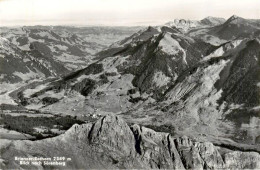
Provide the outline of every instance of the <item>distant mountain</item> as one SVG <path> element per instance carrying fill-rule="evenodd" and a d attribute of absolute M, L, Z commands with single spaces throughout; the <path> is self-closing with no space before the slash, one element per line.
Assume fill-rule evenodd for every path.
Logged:
<path fill-rule="evenodd" d="M 68 71 L 64 66 L 53 60 L 53 58 L 49 58 L 44 55 L 43 55 L 38 51 L 35 49 L 24 51 L 19 48 L 13 44 L 8 40 L 4 38 L 1 38 L 1 44 L 2 48 L 0 50 L 0 54 L 2 57 L 0 58 L 1 66 L 0 70 L 1 76 L 1 81 L 4 82 L 16 83 L 20 81 L 24 81 L 32 79 L 43 78 L 51 76 L 56 76 L 60 74 L 68 73 Z"/>
<path fill-rule="evenodd" d="M 53 27 L 53 31 L 54 31 L 62 35 L 64 31 L 72 33 L 77 35 L 83 38 L 88 44 L 86 49 L 88 53 L 94 54 L 103 50 L 110 46 L 113 43 L 120 40 L 124 39 L 129 36 L 137 32 L 141 29 L 143 29 L 143 27 L 137 27 L 139 26 L 133 27 L 105 27 L 107 26 L 100 27 L 96 26 L 82 27 L 67 27 L 69 26 L 64 27 L 60 26 L 55 26 L 57 27 Z"/>
<path fill-rule="evenodd" d="M 214 45 L 218 45 L 222 44 L 231 40 L 247 38 L 250 38 L 259 37 L 260 33 L 259 31 L 260 25 L 260 20 L 254 19 L 246 19 L 233 15 L 225 22 L 219 25 L 213 26 L 215 27 L 202 28 L 198 28 L 188 31 L 188 35 L 192 37 L 201 39 Z"/>
<path fill-rule="evenodd" d="M 191 29 L 196 28 L 196 27 L 201 26 L 199 22 L 200 21 L 195 21 L 180 19 L 176 19 L 173 21 L 169 22 L 165 24 L 166 26 L 175 27 L 183 31 L 184 32 L 186 32 Z"/>
<path fill-rule="evenodd" d="M 0 72 L 3 81 L 8 82 L 18 82 L 22 80 L 28 80 L 34 78 L 45 78 L 51 76 L 60 76 L 65 75 L 74 70 L 86 67 L 88 65 L 92 62 L 93 55 L 104 48 L 106 48 L 106 41 L 102 40 L 103 45 L 99 45 L 93 40 L 87 39 L 87 36 L 97 37 L 98 40 L 101 37 L 107 36 L 112 33 L 107 33 L 106 30 L 115 31 L 119 32 L 120 28 L 100 28 L 100 31 L 93 32 L 94 28 L 76 27 L 67 27 L 35 26 L 29 26 L 31 27 L 9 28 L 3 28 L 1 32 L 1 42 L 2 46 L 1 51 L 1 64 L 2 66 Z M 122 36 L 131 34 L 131 30 L 125 33 Z M 82 32 L 86 33 L 83 36 Z M 125 28 L 122 28 L 122 33 L 123 31 Z M 120 39 L 116 37 L 115 40 Z M 25 63 L 27 64 L 20 64 Z"/>
<path fill-rule="evenodd" d="M 169 22 L 165 24 L 166 26 L 175 27 L 179 29 L 184 32 L 187 32 L 193 29 L 200 28 L 210 27 L 219 25 L 224 23 L 225 21 L 225 19 L 223 18 L 211 17 L 207 17 L 199 21 L 193 20 L 176 19 L 173 21 Z"/>
<path fill-rule="evenodd" d="M 86 62 L 90 59 L 90 55 L 84 51 L 84 41 L 75 35 L 67 35 L 61 36 L 49 30 L 37 29 L 22 27 L 24 28 L 9 29 L 5 32 L 1 32 L 1 42 L 2 46 L 1 51 L 1 65 L 3 65 L 0 72 L 4 79 L 1 80 L 5 81 L 16 82 L 23 80 L 27 80 L 38 77 L 39 78 L 43 78 L 51 76 L 59 76 L 67 74 L 71 70 L 75 69 L 83 65 L 86 66 Z"/>
<path fill-rule="evenodd" d="M 224 18 L 212 17 L 210 16 L 205 18 L 201 20 L 200 19 L 200 23 L 204 24 L 205 25 L 214 26 L 222 24 L 226 21 Z"/>
<path fill-rule="evenodd" d="M 230 17 L 226 22 L 219 26 L 209 31 L 211 32 L 208 33 L 215 35 L 220 38 L 223 39 L 228 40 L 238 38 L 250 38 L 254 36 L 254 33 L 259 32 L 260 24 L 260 20 L 250 20 L 239 17 L 234 15 L 235 16 Z"/>

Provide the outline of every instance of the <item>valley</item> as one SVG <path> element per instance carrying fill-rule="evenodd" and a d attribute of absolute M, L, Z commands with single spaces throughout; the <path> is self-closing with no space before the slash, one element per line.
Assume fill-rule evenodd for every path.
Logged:
<path fill-rule="evenodd" d="M 43 150 L 47 146 L 57 153 L 68 156 L 77 147 L 77 152 L 71 156 L 74 161 L 67 168 L 103 168 L 108 163 L 109 168 L 177 168 L 186 169 L 253 168 L 260 168 L 260 102 L 259 90 L 260 74 L 260 20 L 245 19 L 235 15 L 227 19 L 211 17 L 196 21 L 177 19 L 160 26 L 138 27 L 89 27 L 43 26 L 11 28 L 1 28 L 0 37 L 0 76 L 1 80 L 0 105 L 1 166 L 9 168 L 26 168 L 11 161 L 11 156 L 16 155 L 25 156 L 28 150 L 31 156 L 40 155 L 48 157 L 54 154 Z M 68 146 L 68 151 L 61 151 L 63 146 Z M 79 154 L 81 159 L 75 159 Z"/>

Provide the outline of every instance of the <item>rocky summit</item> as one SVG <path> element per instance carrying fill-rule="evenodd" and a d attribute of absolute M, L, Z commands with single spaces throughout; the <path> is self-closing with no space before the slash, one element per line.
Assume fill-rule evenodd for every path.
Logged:
<path fill-rule="evenodd" d="M 51 169 L 61 168 L 55 165 L 36 165 L 38 166 L 19 165 L 17 161 L 12 160 L 16 157 L 42 157 L 47 158 L 59 155 L 71 158 L 72 161 L 66 162 L 66 169 L 112 169 L 116 168 L 157 169 L 238 169 L 260 169 L 260 154 L 256 152 L 245 152 L 227 149 L 222 147 L 215 146 L 209 142 L 198 142 L 186 136 L 175 138 L 168 133 L 158 132 L 136 124 L 129 126 L 121 117 L 113 115 L 107 115 L 92 123 L 72 126 L 66 133 L 57 137 L 37 141 L 19 140 L 14 141 L 4 140 L 1 143 L 1 167 L 5 169 L 42 169 L 46 168 Z"/>

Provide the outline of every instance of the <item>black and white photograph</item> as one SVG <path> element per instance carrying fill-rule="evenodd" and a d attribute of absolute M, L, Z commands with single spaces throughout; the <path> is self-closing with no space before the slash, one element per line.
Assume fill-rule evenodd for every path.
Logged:
<path fill-rule="evenodd" d="M 260 170 L 260 0 L 255 0 L 0 0 L 0 170 L 66 170 L 145 169 L 200 170 L 213 169 Z"/>

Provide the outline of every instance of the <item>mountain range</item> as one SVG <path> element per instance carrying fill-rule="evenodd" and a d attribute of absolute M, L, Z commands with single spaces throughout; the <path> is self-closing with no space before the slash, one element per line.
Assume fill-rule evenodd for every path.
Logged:
<path fill-rule="evenodd" d="M 234 15 L 227 19 L 208 17 L 199 21 L 194 21 L 178 19 L 161 26 L 151 26 L 144 28 L 129 36 L 115 42 L 94 54 L 88 52 L 88 43 L 82 35 L 82 30 L 64 34 L 64 29 L 69 32 L 69 28 L 64 28 L 57 31 L 44 28 L 35 28 L 25 27 L 14 30 L 7 29 L 2 33 L 0 53 L 1 65 L 1 79 L 8 83 L 18 83 L 29 72 L 32 80 L 41 77 L 41 82 L 28 82 L 17 88 L 2 94 L 1 99 L 8 98 L 8 102 L 2 102 L 3 111 L 8 103 L 13 110 L 32 110 L 38 113 L 64 117 L 69 116 L 86 123 L 73 126 L 63 134 L 56 137 L 34 141 L 9 140 L 5 138 L 1 147 L 3 151 L 2 166 L 9 168 L 21 168 L 18 164 L 12 161 L 12 157 L 18 154 L 22 157 L 29 153 L 33 156 L 38 155 L 47 157 L 59 154 L 72 157 L 73 162 L 68 163 L 68 168 L 160 168 L 186 169 L 260 168 L 259 160 L 260 144 L 259 80 L 260 40 L 260 20 L 245 19 Z M 45 146 L 50 147 L 53 153 L 44 150 Z M 62 150 L 62 146 L 69 146 L 67 151 Z M 75 154 L 70 153 L 76 150 Z"/>

